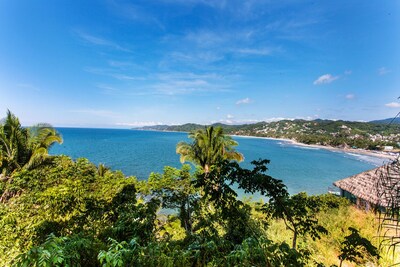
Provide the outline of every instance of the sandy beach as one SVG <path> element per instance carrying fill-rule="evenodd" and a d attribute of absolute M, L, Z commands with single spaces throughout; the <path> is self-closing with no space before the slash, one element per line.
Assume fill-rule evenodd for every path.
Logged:
<path fill-rule="evenodd" d="M 235 137 L 252 138 L 268 139 L 273 140 L 277 140 L 289 143 L 293 145 L 306 147 L 313 148 L 324 149 L 328 150 L 341 152 L 346 153 L 351 153 L 376 157 L 392 160 L 399 158 L 399 154 L 395 155 L 390 154 L 386 152 L 378 151 L 374 151 L 362 149 L 344 148 L 331 147 L 331 146 L 316 145 L 312 144 L 312 145 L 301 143 L 290 139 L 278 138 L 262 137 L 252 136 L 234 135 L 230 135 Z"/>

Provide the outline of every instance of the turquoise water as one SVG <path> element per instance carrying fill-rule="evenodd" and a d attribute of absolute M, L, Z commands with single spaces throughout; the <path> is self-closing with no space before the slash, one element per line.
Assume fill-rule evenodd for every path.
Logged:
<path fill-rule="evenodd" d="M 102 163 L 114 170 L 120 170 L 126 175 L 133 175 L 140 179 L 146 179 L 151 172 L 162 172 L 164 166 L 180 167 L 179 156 L 175 152 L 176 144 L 180 141 L 189 141 L 186 133 L 178 133 L 113 129 L 57 128 L 64 138 L 64 143 L 51 148 L 50 154 L 65 154 L 73 158 L 86 157 L 95 164 Z M 293 145 L 284 141 L 255 138 L 234 137 L 239 143 L 238 150 L 245 155 L 245 161 L 241 163 L 243 167 L 249 167 L 252 160 L 262 158 L 270 159 L 269 173 L 272 177 L 281 179 L 287 186 L 291 194 L 304 191 L 310 194 L 326 193 L 333 182 L 346 177 L 375 167 L 382 163 L 382 159 L 320 149 L 307 148 Z"/>

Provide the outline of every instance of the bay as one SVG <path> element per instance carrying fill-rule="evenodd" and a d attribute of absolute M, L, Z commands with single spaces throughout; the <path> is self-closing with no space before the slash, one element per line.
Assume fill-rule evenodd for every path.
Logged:
<path fill-rule="evenodd" d="M 53 155 L 62 154 L 67 155 L 75 159 L 82 157 L 88 158 L 92 162 L 96 164 L 102 163 L 114 170 L 121 170 L 126 176 L 135 176 L 140 180 L 147 179 L 151 172 L 162 172 L 164 166 L 172 166 L 178 168 L 182 165 L 175 151 L 176 145 L 179 141 L 190 141 L 185 133 L 130 130 L 128 129 L 56 128 L 62 135 L 64 140 L 63 144 L 53 146 L 49 153 Z M 341 179 L 378 166 L 383 163 L 383 159 L 374 157 L 299 146 L 280 140 L 266 139 L 262 138 L 240 137 L 233 137 L 239 142 L 238 151 L 244 154 L 245 160 L 240 164 L 244 167 L 251 167 L 250 161 L 262 158 L 271 160 L 268 174 L 275 178 L 281 179 L 288 187 L 290 193 L 292 194 L 304 191 L 310 194 L 317 194 L 326 193 L 334 181 Z"/>

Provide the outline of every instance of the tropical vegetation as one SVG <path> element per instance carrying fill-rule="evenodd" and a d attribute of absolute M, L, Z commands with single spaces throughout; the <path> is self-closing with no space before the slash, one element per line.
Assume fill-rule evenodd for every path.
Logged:
<path fill-rule="evenodd" d="M 83 158 L 74 160 L 66 156 L 48 156 L 38 164 L 25 166 L 30 160 L 30 156 L 18 162 L 18 166 L 5 160 L 0 168 L 10 179 L 0 181 L 0 266 L 335 266 L 339 264 L 343 266 L 390 264 L 389 260 L 373 238 L 376 230 L 373 214 L 356 210 L 347 200 L 331 195 L 309 196 L 304 193 L 290 195 L 282 181 L 268 175 L 268 160 L 253 161 L 251 169 L 242 168 L 237 162 L 243 158 L 234 148 L 237 144 L 224 134 L 220 127 L 204 129 L 191 133 L 192 143 L 181 143 L 176 146 L 183 159 L 194 163 L 195 169 L 186 164 L 180 169 L 166 166 L 163 173 L 152 173 L 147 180 L 139 181 L 134 177 L 126 177 L 119 171 L 113 171 L 103 165 L 97 166 Z M 11 141 L 14 135 L 7 133 L 5 143 L 19 144 L 19 151 L 34 151 L 30 142 Z M 238 198 L 237 187 L 248 194 L 259 193 L 264 199 L 257 202 Z M 16 123 L 17 127 L 28 139 L 36 134 Z M 16 119 L 9 111 L 8 115 L 15 123 Z M 49 140 L 47 148 L 54 143 Z M 55 132 L 51 136 L 60 136 Z"/>
<path fill-rule="evenodd" d="M 8 110 L 6 118 L 0 122 L 0 166 L 2 175 L 8 175 L 15 171 L 25 168 L 28 169 L 41 164 L 47 157 L 49 148 L 55 143 L 62 143 L 62 138 L 51 125 L 45 124 L 39 124 L 29 128 L 22 127 L 17 117 Z"/>
<path fill-rule="evenodd" d="M 211 126 L 196 130 L 190 133 L 189 136 L 194 141 L 190 144 L 183 142 L 178 143 L 176 151 L 180 156 L 181 164 L 186 161 L 190 161 L 202 167 L 205 172 L 209 172 L 211 166 L 212 166 L 224 159 L 229 160 L 241 161 L 244 159 L 243 155 L 233 148 L 239 144 L 229 136 L 224 134 L 222 128 Z"/>

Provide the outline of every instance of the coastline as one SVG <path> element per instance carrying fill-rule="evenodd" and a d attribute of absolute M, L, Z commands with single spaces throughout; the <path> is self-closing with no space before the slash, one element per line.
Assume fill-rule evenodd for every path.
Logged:
<path fill-rule="evenodd" d="M 280 138 L 262 137 L 254 136 L 234 135 L 230 135 L 235 137 L 250 138 L 256 138 L 274 140 L 283 141 L 288 143 L 291 145 L 312 148 L 323 149 L 337 152 L 348 153 L 352 153 L 361 155 L 365 155 L 374 157 L 387 159 L 391 160 L 395 160 L 398 156 L 379 151 L 374 151 L 362 149 L 344 148 L 339 148 L 335 147 L 327 146 L 312 144 L 307 144 L 301 143 L 291 139 Z"/>
<path fill-rule="evenodd" d="M 379 151 L 373 151 L 364 149 L 342 148 L 328 146 L 312 144 L 307 144 L 301 143 L 291 139 L 280 138 L 264 137 L 257 136 L 237 135 L 230 135 L 228 136 L 243 138 L 251 138 L 264 139 L 282 141 L 294 146 L 306 147 L 310 148 L 323 149 L 331 151 L 346 153 L 350 153 L 369 156 L 373 157 L 386 159 L 390 160 L 394 160 L 399 158 L 400 154 L 394 155 Z M 147 129 L 143 131 L 147 131 L 168 132 L 175 133 L 190 133 L 184 131 L 150 130 Z"/>

